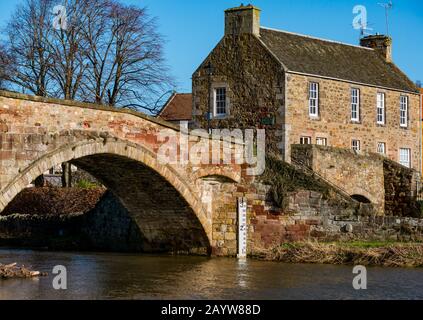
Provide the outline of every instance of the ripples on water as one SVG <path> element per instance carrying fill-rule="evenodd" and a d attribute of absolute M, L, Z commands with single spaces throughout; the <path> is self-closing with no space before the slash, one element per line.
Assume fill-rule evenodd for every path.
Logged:
<path fill-rule="evenodd" d="M 96 254 L 60 253 L 14 250 L 0 250 L 0 263 L 18 262 L 37 270 L 49 272 L 49 277 L 37 279 L 13 280 L 0 280 L 0 299 L 256 299 L 260 300 L 267 299 L 277 300 L 282 299 L 423 299 L 423 269 L 408 269 L 368 268 L 368 291 L 355 291 L 352 287 L 352 267 L 319 265 L 290 265 L 273 262 L 265 262 L 250 260 L 241 263 L 235 259 L 192 257 L 147 256 L 118 254 Z M 52 270 L 55 265 L 63 265 L 67 267 L 68 275 L 68 291 L 57 291 L 52 288 Z"/>

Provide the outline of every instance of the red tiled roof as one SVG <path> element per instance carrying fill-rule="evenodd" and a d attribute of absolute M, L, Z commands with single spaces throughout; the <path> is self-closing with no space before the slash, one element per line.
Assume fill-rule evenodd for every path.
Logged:
<path fill-rule="evenodd" d="M 161 111 L 158 116 L 163 119 L 167 121 L 188 121 L 192 120 L 192 93 L 174 93 L 170 98 Z"/>

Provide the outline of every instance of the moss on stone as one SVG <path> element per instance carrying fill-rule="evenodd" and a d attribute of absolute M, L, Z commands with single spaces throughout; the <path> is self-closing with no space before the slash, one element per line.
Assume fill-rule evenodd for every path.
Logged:
<path fill-rule="evenodd" d="M 273 202 L 280 208 L 284 208 L 287 204 L 286 202 L 288 198 L 287 196 L 289 192 L 294 192 L 300 190 L 308 190 L 318 192 L 322 194 L 324 198 L 329 198 L 331 193 L 330 191 L 330 187 L 324 183 L 305 173 L 297 169 L 293 166 L 272 156 L 268 156 L 266 159 L 266 170 L 261 178 L 262 182 L 270 186 L 271 188 L 269 192 Z"/>

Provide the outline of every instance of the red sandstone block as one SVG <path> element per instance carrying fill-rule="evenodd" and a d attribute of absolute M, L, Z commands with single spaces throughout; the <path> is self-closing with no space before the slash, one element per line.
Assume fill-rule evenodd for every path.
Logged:
<path fill-rule="evenodd" d="M 240 186 L 237 187 L 237 192 L 245 193 L 248 192 L 248 189 L 244 187 Z"/>
<path fill-rule="evenodd" d="M 262 215 L 265 214 L 264 207 L 263 205 L 253 205 L 252 207 L 252 211 L 258 215 Z"/>
<path fill-rule="evenodd" d="M 11 159 L 13 155 L 12 151 L 8 151 L 2 150 L 0 152 L 0 160 L 4 160 Z"/>
<path fill-rule="evenodd" d="M 312 226 L 316 226 L 321 225 L 321 221 L 317 220 L 306 220 L 306 224 Z"/>
<path fill-rule="evenodd" d="M 310 226 L 305 224 L 301 225 L 300 226 L 300 231 L 309 231 L 310 230 Z"/>
<path fill-rule="evenodd" d="M 267 217 L 269 220 L 275 220 L 279 221 L 279 216 L 270 214 L 268 214 Z"/>
<path fill-rule="evenodd" d="M 297 232 L 301 230 L 301 226 L 299 225 L 289 225 L 291 226 L 286 226 L 286 230 L 289 232 Z"/>
<path fill-rule="evenodd" d="M 8 124 L 2 123 L 0 123 L 0 132 L 5 133 L 9 131 L 9 129 L 7 125 Z"/>

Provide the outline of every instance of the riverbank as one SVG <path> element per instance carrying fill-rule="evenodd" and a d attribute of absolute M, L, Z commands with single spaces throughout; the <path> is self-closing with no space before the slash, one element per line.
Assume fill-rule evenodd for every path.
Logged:
<path fill-rule="evenodd" d="M 264 250 L 259 254 L 255 256 L 255 258 L 268 261 L 277 261 L 296 264 L 300 263 L 315 264 L 348 265 L 380 266 L 387 267 L 423 267 L 423 243 L 400 243 L 378 242 L 321 243 L 315 242 L 306 242 L 302 243 L 293 243 L 280 245 L 270 249 Z"/>

